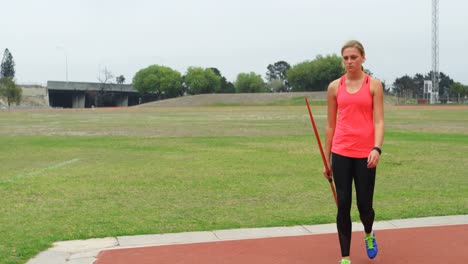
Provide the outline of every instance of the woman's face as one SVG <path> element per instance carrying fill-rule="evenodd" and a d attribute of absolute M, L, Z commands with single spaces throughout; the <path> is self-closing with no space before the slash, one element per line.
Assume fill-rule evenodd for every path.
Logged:
<path fill-rule="evenodd" d="M 365 58 L 356 47 L 350 47 L 345 49 L 344 48 L 342 55 L 343 63 L 347 72 L 356 72 L 361 70 L 361 66 L 362 64 L 365 60 Z"/>

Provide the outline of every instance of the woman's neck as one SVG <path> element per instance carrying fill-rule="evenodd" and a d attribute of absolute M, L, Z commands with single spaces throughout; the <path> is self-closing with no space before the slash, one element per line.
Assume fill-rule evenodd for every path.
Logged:
<path fill-rule="evenodd" d="M 361 80 L 365 75 L 365 73 L 361 70 L 362 71 L 358 71 L 353 73 L 347 72 L 347 76 L 346 77 L 347 79 L 352 81 Z"/>

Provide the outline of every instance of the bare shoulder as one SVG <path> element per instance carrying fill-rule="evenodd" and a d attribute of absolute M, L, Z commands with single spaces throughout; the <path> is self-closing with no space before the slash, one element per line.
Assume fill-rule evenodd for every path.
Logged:
<path fill-rule="evenodd" d="M 380 80 L 373 77 L 371 77 L 371 84 L 370 88 L 372 93 L 378 92 L 382 92 L 383 90 L 383 86 L 381 81 Z"/>
<path fill-rule="evenodd" d="M 382 86 L 382 82 L 380 80 L 373 77 L 371 77 L 371 85 L 378 86 Z"/>
<path fill-rule="evenodd" d="M 337 79 L 333 81 L 329 84 L 328 89 L 329 92 L 336 92 L 338 88 L 340 80 L 341 79 Z"/>

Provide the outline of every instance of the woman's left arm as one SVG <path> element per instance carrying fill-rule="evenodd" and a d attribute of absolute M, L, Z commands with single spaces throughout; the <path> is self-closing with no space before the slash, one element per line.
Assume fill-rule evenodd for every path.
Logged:
<path fill-rule="evenodd" d="M 375 147 L 382 148 L 384 137 L 384 117 L 383 88 L 382 83 L 376 79 L 372 79 L 371 84 L 371 91 L 373 95 L 373 107 L 374 123 L 375 137 L 374 141 Z M 376 167 L 379 161 L 380 157 L 380 153 L 376 150 L 372 150 L 368 157 L 368 167 L 372 168 Z"/>

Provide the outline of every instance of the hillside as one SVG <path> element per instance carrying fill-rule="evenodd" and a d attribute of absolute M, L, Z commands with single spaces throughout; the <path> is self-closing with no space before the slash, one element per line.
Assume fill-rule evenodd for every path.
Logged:
<path fill-rule="evenodd" d="M 289 105 L 293 104 L 294 100 L 299 98 L 303 104 L 302 98 L 305 96 L 310 100 L 326 101 L 326 92 L 296 92 L 292 93 L 252 93 L 230 94 L 205 94 L 189 96 L 186 96 L 142 104 L 135 107 L 159 107 L 182 106 L 202 106 L 225 105 L 266 105 L 280 103 L 285 100 L 287 105 L 289 100 L 290 101 Z"/>

